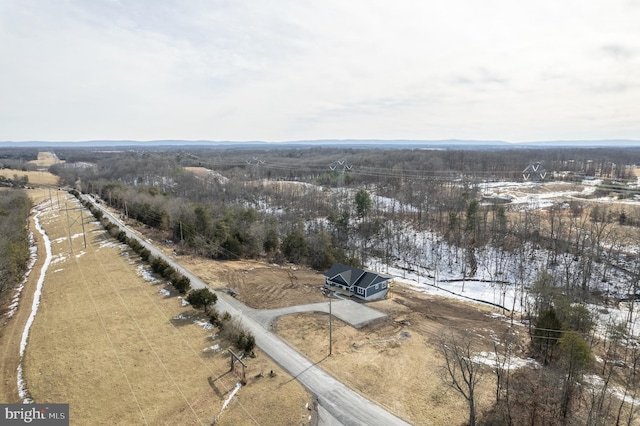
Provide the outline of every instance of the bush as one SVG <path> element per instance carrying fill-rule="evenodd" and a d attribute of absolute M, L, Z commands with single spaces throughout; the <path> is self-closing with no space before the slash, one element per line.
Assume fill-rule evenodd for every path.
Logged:
<path fill-rule="evenodd" d="M 190 282 L 189 278 L 177 273 L 176 272 L 171 280 L 172 285 L 182 294 L 185 294 L 190 288 Z M 216 299 L 217 301 L 217 296 Z M 205 309 L 206 311 L 206 306 Z"/>
<path fill-rule="evenodd" d="M 166 268 L 170 267 L 167 262 L 159 258 L 153 257 L 150 264 L 152 271 L 156 273 L 164 276 L 164 271 L 165 273 Z"/>
<path fill-rule="evenodd" d="M 143 246 L 137 239 L 133 238 L 129 240 L 128 244 L 131 248 L 133 250 L 137 253 L 140 253 L 141 251 L 144 247 Z"/>
<path fill-rule="evenodd" d="M 251 333 L 247 333 L 244 347 L 240 348 L 242 349 L 247 353 L 248 353 L 252 352 L 255 347 L 255 338 Z"/>
<path fill-rule="evenodd" d="M 220 329 L 220 337 L 231 343 L 244 352 L 249 353 L 255 348 L 255 337 L 241 325 L 239 321 L 235 320 L 230 320 L 231 316 L 227 311 L 223 316 L 222 324 L 219 325 Z"/>
<path fill-rule="evenodd" d="M 216 311 L 212 311 L 209 316 L 209 321 L 212 325 L 217 326 L 220 328 L 222 328 L 222 321 L 220 317 Z"/>
<path fill-rule="evenodd" d="M 143 261 L 148 262 L 151 254 L 149 250 L 145 248 L 142 248 L 139 253 L 140 256 Z"/>
<path fill-rule="evenodd" d="M 206 314 L 211 306 L 217 302 L 217 294 L 213 293 L 207 288 L 201 288 L 203 289 L 194 290 L 189 293 L 186 299 L 195 309 L 204 308 Z"/>
<path fill-rule="evenodd" d="M 128 244 L 129 240 L 128 242 L 129 239 L 124 231 L 119 231 L 116 237 L 121 243 Z"/>
<path fill-rule="evenodd" d="M 115 225 L 111 224 L 113 226 L 107 227 L 107 230 L 110 236 L 115 237 L 119 236 L 118 235 L 121 231 L 119 227 Z"/>

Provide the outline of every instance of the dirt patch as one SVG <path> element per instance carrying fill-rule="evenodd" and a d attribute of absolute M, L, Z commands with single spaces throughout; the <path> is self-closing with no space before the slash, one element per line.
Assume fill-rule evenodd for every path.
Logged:
<path fill-rule="evenodd" d="M 179 256 L 175 259 L 214 288 L 224 291 L 232 291 L 236 298 L 250 307 L 260 309 L 272 309 L 290 306 L 320 302 L 328 300 L 322 295 L 321 288 L 324 283 L 324 275 L 306 268 L 272 265 L 256 261 L 227 261 L 223 262 L 207 261 L 193 257 Z"/>
<path fill-rule="evenodd" d="M 329 351 L 328 330 L 328 314 L 298 314 L 279 318 L 274 325 L 275 332 L 334 376 L 355 390 L 402 418 L 414 424 L 462 424 L 467 420 L 468 410 L 464 399 L 441 381 L 443 359 L 438 349 L 439 337 L 455 332 L 468 332 L 474 337 L 474 346 L 477 351 L 493 350 L 493 335 L 498 334 L 509 326 L 504 319 L 493 318 L 494 311 L 482 307 L 453 300 L 425 295 L 403 287 L 397 287 L 389 298 L 369 305 L 388 314 L 389 318 L 364 327 L 358 330 L 334 318 L 333 323 L 333 356 L 325 358 Z M 477 392 L 480 411 L 490 407 L 494 400 L 494 377 L 488 368 Z"/>

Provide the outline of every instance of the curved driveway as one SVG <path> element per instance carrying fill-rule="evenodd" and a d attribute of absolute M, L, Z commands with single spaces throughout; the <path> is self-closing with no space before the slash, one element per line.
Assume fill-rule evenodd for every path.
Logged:
<path fill-rule="evenodd" d="M 268 330 L 271 319 L 255 314 L 259 311 L 247 307 L 236 300 L 228 300 L 224 297 L 218 297 L 218 301 L 215 306 L 216 310 L 222 312 L 226 311 L 239 320 L 255 337 L 257 346 L 312 392 L 316 395 L 319 405 L 341 424 L 347 426 L 369 425 L 374 426 L 407 425 L 409 424 L 355 392 L 318 367 L 305 357 Z M 119 220 L 101 206 L 90 196 L 82 194 L 82 198 L 90 202 L 101 210 L 112 222 L 116 224 L 126 233 L 129 238 L 135 238 L 149 250 L 154 257 L 162 258 L 178 271 L 190 279 L 192 288 L 208 288 L 221 296 L 219 292 L 207 286 L 203 281 L 159 250 L 153 245 L 132 232 Z"/>

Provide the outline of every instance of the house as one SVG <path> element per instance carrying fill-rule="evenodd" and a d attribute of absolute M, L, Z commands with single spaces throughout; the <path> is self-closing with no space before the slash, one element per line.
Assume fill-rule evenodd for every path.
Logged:
<path fill-rule="evenodd" d="M 325 288 L 331 291 L 350 296 L 355 296 L 366 301 L 381 299 L 386 295 L 392 277 L 390 276 L 341 264 L 335 264 L 325 274 Z"/>

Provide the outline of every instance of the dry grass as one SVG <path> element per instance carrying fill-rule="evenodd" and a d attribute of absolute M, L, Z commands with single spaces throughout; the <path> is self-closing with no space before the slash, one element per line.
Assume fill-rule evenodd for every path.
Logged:
<path fill-rule="evenodd" d="M 191 172 L 199 176 L 205 176 L 209 174 L 210 170 L 204 167 L 185 167 L 184 169 L 187 171 Z"/>
<path fill-rule="evenodd" d="M 29 185 L 41 185 L 52 186 L 58 184 L 58 177 L 48 172 L 32 171 L 25 171 L 10 169 L 0 169 L 0 175 L 10 179 L 13 179 L 16 174 L 19 178 L 26 175 L 28 178 Z"/>
<path fill-rule="evenodd" d="M 448 424 L 464 424 L 468 415 L 468 408 L 464 399 L 440 380 L 444 360 L 438 349 L 440 338 L 452 332 L 468 331 L 476 336 L 475 346 L 477 350 L 491 350 L 490 336 L 493 331 L 498 332 L 506 327 L 505 322 L 489 317 L 490 311 L 475 306 L 446 299 L 426 296 L 399 286 L 389 299 L 370 305 L 390 314 L 388 319 L 357 330 L 338 320 L 333 321 L 333 356 L 325 358 L 328 353 L 328 316 L 321 314 L 301 314 L 279 318 L 275 327 L 277 333 L 313 361 L 320 361 L 321 367 L 352 388 L 397 415 L 413 424 L 435 425 Z M 480 411 L 490 408 L 494 400 L 494 376 L 487 370 L 477 390 Z"/>
<path fill-rule="evenodd" d="M 41 168 L 47 168 L 55 164 L 65 163 L 59 159 L 54 153 L 50 152 L 39 152 L 36 160 L 29 161 L 29 163 L 34 164 Z"/>
<path fill-rule="evenodd" d="M 320 290 L 324 282 L 324 275 L 304 267 L 295 267 L 271 265 L 255 261 L 242 261 L 226 262 L 204 261 L 198 258 L 184 256 L 176 259 L 214 288 L 221 289 L 225 288 L 232 289 L 237 295 L 237 299 L 251 307 L 259 309 L 272 309 L 301 304 L 305 304 L 326 301 Z"/>
<path fill-rule="evenodd" d="M 74 253 L 70 253 L 66 217 L 57 209 L 42 216 L 42 222 L 53 243 L 54 262 L 49 267 L 38 314 L 32 328 L 24 364 L 28 387 L 35 402 L 66 402 L 70 404 L 72 422 L 80 420 L 86 424 L 209 424 L 218 416 L 224 401 L 238 380 L 229 371 L 226 343 L 212 338 L 211 333 L 192 321 L 202 315 L 189 307 L 182 307 L 177 296 L 164 297 L 159 291 L 165 284 L 146 282 L 136 271 L 137 259 L 122 255 L 122 247 L 109 244 L 104 232 L 88 224 L 88 247 L 84 249 L 81 236 L 73 238 Z M 301 386 L 257 349 L 255 358 L 248 358 L 248 382 L 219 418 L 218 424 L 299 424 L 303 414 L 308 415 L 305 405 L 313 400 Z M 80 222 L 76 221 L 71 230 L 71 236 L 81 233 Z M 223 347 L 221 352 L 204 351 L 216 343 Z M 189 320 L 171 320 L 178 314 L 186 315 Z M 23 303 L 19 311 L 23 315 L 31 308 Z M 14 386 L 3 395 L 16 391 Z"/>

